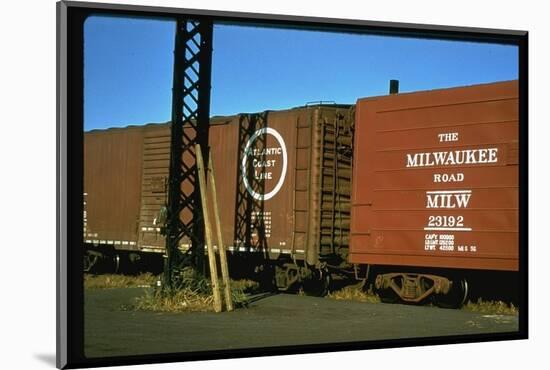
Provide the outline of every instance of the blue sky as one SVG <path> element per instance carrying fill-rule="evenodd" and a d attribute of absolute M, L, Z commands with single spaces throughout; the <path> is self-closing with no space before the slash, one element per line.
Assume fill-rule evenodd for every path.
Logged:
<path fill-rule="evenodd" d="M 475 84 L 514 79 L 518 77 L 518 56 L 516 47 L 503 45 L 393 37 L 247 27 L 228 25 L 216 25 L 214 29 L 212 79 L 211 115 L 223 115 L 293 107 L 320 100 L 353 103 L 360 97 L 387 94 L 390 79 L 400 79 L 400 92 L 406 92 Z M 171 98 L 175 21 L 162 19 L 106 17 L 92 16 L 85 22 L 84 67 L 84 130 L 168 121 L 171 113 Z"/>

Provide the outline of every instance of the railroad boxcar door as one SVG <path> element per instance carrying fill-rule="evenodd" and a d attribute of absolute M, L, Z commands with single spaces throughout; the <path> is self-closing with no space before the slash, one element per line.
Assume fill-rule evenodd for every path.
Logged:
<path fill-rule="evenodd" d="M 144 251 L 164 251 L 165 245 L 165 238 L 161 232 L 161 228 L 164 224 L 162 208 L 166 206 L 167 202 L 167 194 L 169 170 L 170 148 L 170 128 L 168 124 L 147 129 L 143 140 L 142 177 L 141 200 L 140 214 L 138 222 L 139 241 L 138 241 L 140 249 Z"/>

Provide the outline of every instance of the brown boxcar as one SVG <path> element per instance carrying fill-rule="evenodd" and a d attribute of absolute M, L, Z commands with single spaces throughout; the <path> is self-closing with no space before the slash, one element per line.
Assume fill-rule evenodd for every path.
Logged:
<path fill-rule="evenodd" d="M 223 185 L 218 187 L 223 237 L 232 252 L 256 254 L 268 262 L 266 268 L 274 267 L 278 288 L 287 289 L 299 280 L 320 279 L 319 271 L 326 271 L 328 265 L 346 264 L 349 239 L 349 204 L 351 184 L 352 118 L 349 106 L 310 106 L 282 111 L 271 111 L 260 114 L 243 114 L 225 122 L 211 125 L 209 137 L 217 183 Z M 248 259 L 249 264 L 262 264 Z"/>
<path fill-rule="evenodd" d="M 349 196 L 351 185 L 351 149 L 352 137 L 350 105 L 315 105 L 286 110 L 212 118 L 209 139 L 218 189 L 223 237 L 229 251 L 258 254 L 269 260 L 305 260 L 311 265 L 319 266 L 320 262 L 338 264 L 346 261 L 349 241 Z M 166 203 L 170 141 L 170 126 L 165 124 L 87 132 L 85 142 L 85 171 L 86 221 L 85 240 L 90 244 L 111 245 L 117 250 L 133 250 L 143 252 L 164 252 L 165 241 L 161 229 L 160 210 Z M 288 264 L 279 275 L 279 285 L 289 286 L 299 274 L 301 267 L 295 264 Z M 189 240 L 182 239 L 180 248 L 189 248 Z"/>
<path fill-rule="evenodd" d="M 252 251 L 263 249 L 275 255 L 287 255 L 301 259 L 307 259 L 310 264 L 316 264 L 320 255 L 331 254 L 337 246 L 347 244 L 349 229 L 349 213 L 342 212 L 333 203 L 337 203 L 340 189 L 346 188 L 349 194 L 351 178 L 351 131 L 348 107 L 314 106 L 304 108 L 269 112 L 259 115 L 239 115 L 238 120 L 211 127 L 210 140 L 216 176 L 224 186 L 218 188 L 224 237 L 232 247 Z M 346 219 L 333 230 L 333 220 Z"/>
<path fill-rule="evenodd" d="M 518 80 L 499 83 L 361 99 L 357 101 L 355 129 L 350 262 L 357 264 L 389 265 L 517 271 L 519 250 L 518 225 Z M 378 277 L 377 286 L 391 285 L 392 275 Z M 402 282 L 408 279 L 405 275 L 399 275 Z M 412 281 L 410 286 L 416 288 Z"/>
<path fill-rule="evenodd" d="M 87 246 L 85 255 L 84 266 L 86 271 L 103 268 L 109 270 L 128 267 L 120 265 L 133 261 L 135 266 L 141 262 L 159 269 L 162 262 L 162 254 L 156 254 L 156 258 L 151 258 L 152 255 L 143 252 L 154 252 L 143 243 L 143 233 L 141 233 L 140 210 L 142 206 L 143 180 L 142 174 L 148 165 L 142 160 L 147 157 L 145 141 L 146 132 L 157 125 L 146 125 L 85 132 L 84 139 L 84 240 Z"/>
<path fill-rule="evenodd" d="M 143 139 L 143 127 L 134 126 L 119 129 L 101 130 L 90 131 L 85 134 L 84 145 L 84 240 L 89 243 L 111 245 L 130 250 L 138 248 L 137 243 L 138 218 L 140 206 Z"/>

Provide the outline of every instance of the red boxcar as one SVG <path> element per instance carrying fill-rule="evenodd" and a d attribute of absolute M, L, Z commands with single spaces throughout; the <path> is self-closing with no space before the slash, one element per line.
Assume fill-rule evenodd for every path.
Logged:
<path fill-rule="evenodd" d="M 361 264 L 517 271 L 519 246 L 518 227 L 518 80 L 498 83 L 360 99 L 357 103 L 355 127 L 350 262 Z M 387 275 L 385 284 L 380 277 L 377 285 L 389 285 L 392 279 Z"/>

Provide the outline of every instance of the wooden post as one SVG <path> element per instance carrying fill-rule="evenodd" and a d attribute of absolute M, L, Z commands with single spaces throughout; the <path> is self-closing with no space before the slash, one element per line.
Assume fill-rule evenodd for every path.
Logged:
<path fill-rule="evenodd" d="M 215 181 L 214 168 L 212 162 L 212 156 L 209 152 L 208 165 L 210 186 L 211 190 L 214 214 L 214 219 L 217 231 L 218 250 L 220 255 L 220 259 L 224 289 L 227 311 L 233 311 L 233 306 L 230 283 L 226 252 L 223 240 L 221 226 L 221 219 L 220 219 Z"/>
<path fill-rule="evenodd" d="M 204 162 L 202 156 L 201 148 L 199 144 L 195 145 L 197 167 L 201 200 L 205 229 L 205 235 L 208 253 L 209 266 L 214 299 L 214 308 L 215 312 L 221 312 L 222 308 L 222 304 L 219 286 L 216 262 L 216 258 L 212 242 L 212 234 L 211 225 L 209 220 L 207 198 L 205 172 Z"/>

